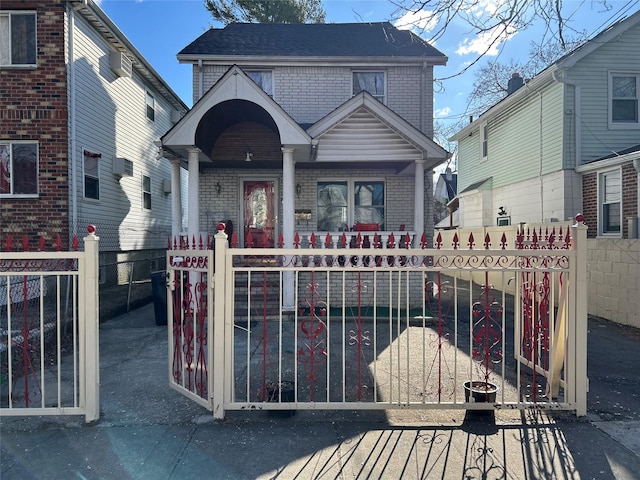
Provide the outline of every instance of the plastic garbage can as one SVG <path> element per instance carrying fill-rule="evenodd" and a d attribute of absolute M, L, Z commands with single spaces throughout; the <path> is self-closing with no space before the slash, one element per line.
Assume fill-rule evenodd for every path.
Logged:
<path fill-rule="evenodd" d="M 167 314 L 166 271 L 159 271 L 157 272 L 152 272 L 151 274 L 152 296 L 154 304 L 155 321 L 157 326 L 167 325 Z"/>

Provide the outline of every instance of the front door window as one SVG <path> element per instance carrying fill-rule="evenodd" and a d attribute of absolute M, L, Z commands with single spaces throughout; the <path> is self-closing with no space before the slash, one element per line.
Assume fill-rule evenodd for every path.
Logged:
<path fill-rule="evenodd" d="M 244 184 L 244 224 L 245 246 L 251 248 L 258 248 L 262 247 L 273 248 L 275 244 L 274 239 L 275 234 L 274 229 L 275 219 L 273 202 L 274 188 L 274 181 L 246 181 Z"/>

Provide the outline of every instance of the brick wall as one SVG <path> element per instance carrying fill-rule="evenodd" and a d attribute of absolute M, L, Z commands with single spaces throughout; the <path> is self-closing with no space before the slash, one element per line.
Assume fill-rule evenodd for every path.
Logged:
<path fill-rule="evenodd" d="M 29 140 L 38 142 L 39 158 L 39 194 L 37 198 L 20 199 L 3 198 L 0 204 L 0 238 L 2 242 L 9 234 L 15 239 L 27 234 L 32 243 L 30 248 L 34 248 L 38 238 L 53 239 L 59 234 L 63 241 L 64 249 L 68 248 L 69 219 L 68 214 L 68 178 L 67 83 L 65 57 L 65 2 L 52 0 L 40 1 L 2 0 L 0 9 L 4 11 L 16 10 L 36 12 L 37 49 L 37 68 L 0 68 L 0 140 Z"/>

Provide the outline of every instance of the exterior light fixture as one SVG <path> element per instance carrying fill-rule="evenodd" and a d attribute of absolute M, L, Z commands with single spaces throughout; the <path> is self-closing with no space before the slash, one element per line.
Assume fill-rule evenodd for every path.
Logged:
<path fill-rule="evenodd" d="M 302 188 L 300 184 L 296 184 L 295 189 L 297 198 L 299 199 L 301 194 Z"/>
<path fill-rule="evenodd" d="M 253 153 L 249 150 L 247 150 L 246 153 L 245 161 L 248 162 L 250 162 L 252 159 Z"/>
<path fill-rule="evenodd" d="M 222 187 L 219 181 L 215 185 L 215 190 L 216 196 L 220 196 L 221 191 L 222 189 Z"/>

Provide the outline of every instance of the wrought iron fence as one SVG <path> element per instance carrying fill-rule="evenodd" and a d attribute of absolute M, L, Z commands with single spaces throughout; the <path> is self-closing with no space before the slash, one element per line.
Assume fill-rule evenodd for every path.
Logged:
<path fill-rule="evenodd" d="M 547 233 L 521 230 L 512 243 L 504 236 L 481 238 L 478 246 L 473 235 L 456 239 L 448 249 L 437 236 L 431 249 L 422 241 L 417 249 L 406 242 L 400 250 L 372 242 L 369 248 L 349 246 L 346 242 L 336 248 L 228 248 L 225 234 L 215 236 L 215 251 L 201 247 L 210 243 L 198 239 L 169 251 L 170 334 L 172 371 L 170 380 L 174 387 L 212 409 L 219 419 L 226 409 L 261 409 L 280 410 L 328 408 L 339 409 L 436 408 L 459 409 L 530 408 L 569 409 L 583 416 L 586 412 L 586 310 L 583 303 L 586 273 L 585 227 L 580 225 Z"/>

